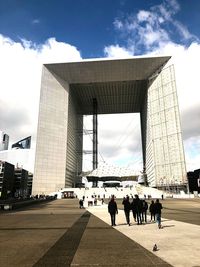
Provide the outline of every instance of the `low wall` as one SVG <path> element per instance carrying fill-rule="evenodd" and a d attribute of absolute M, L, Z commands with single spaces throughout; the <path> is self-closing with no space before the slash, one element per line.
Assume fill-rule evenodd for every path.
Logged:
<path fill-rule="evenodd" d="M 47 202 L 55 200 L 55 198 L 53 197 L 46 199 L 33 199 L 18 201 L 4 201 L 0 202 L 0 209 L 5 211 L 18 209 L 18 208 L 22 208 L 28 206 L 34 205 Z"/>

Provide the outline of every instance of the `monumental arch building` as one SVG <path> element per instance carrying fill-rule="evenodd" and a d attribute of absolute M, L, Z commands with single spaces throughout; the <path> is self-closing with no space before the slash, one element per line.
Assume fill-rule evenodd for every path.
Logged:
<path fill-rule="evenodd" d="M 47 64 L 43 65 L 38 125 L 35 164 L 33 184 L 33 194 L 43 193 L 47 194 L 65 187 L 74 187 L 78 175 L 82 170 L 83 122 L 83 115 L 93 115 L 93 169 L 97 168 L 98 160 L 98 133 L 97 114 L 140 113 L 143 160 L 143 169 L 147 176 L 148 186 L 157 187 L 164 185 L 177 184 L 182 185 L 186 184 L 186 172 L 184 154 L 181 132 L 175 77 L 173 65 L 166 68 L 164 67 L 171 57 L 161 56 L 159 57 L 136 57 L 128 59 L 112 60 L 89 60 L 69 63 Z"/>

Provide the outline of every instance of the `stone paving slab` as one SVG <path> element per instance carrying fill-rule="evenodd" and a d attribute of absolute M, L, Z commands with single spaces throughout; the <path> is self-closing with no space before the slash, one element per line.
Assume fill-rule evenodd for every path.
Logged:
<path fill-rule="evenodd" d="M 8 212 L 0 214 L 0 267 L 9 267 L 13 266 L 20 267 L 24 267 L 33 266 L 59 239 L 61 237 L 66 233 L 81 216 L 86 210 L 80 210 L 77 206 L 78 200 L 61 201 L 57 200 L 47 204 L 40 204 L 37 206 L 25 208 L 21 210 Z"/>
<path fill-rule="evenodd" d="M 100 220 L 95 216 L 91 216 L 91 218 L 86 229 L 82 238 L 78 249 L 70 266 L 136 266 L 152 266 L 167 267 L 171 266 L 158 257 L 141 246 L 115 229 Z"/>
<path fill-rule="evenodd" d="M 199 245 L 200 243 L 200 226 L 192 224 L 186 223 L 181 222 L 169 219 L 162 219 L 163 228 L 159 230 L 156 223 L 148 223 L 144 225 L 138 225 L 133 222 L 131 226 L 125 225 L 125 218 L 123 210 L 119 210 L 117 218 L 115 230 L 119 231 L 145 248 L 151 252 L 154 244 L 157 244 L 159 250 L 153 253 L 175 267 L 200 267 Z M 107 206 L 103 205 L 105 206 L 93 207 L 87 209 L 96 216 L 100 218 L 107 223 L 110 224 L 110 217 L 107 210 Z"/>
<path fill-rule="evenodd" d="M 103 209 L 95 208 L 90 212 L 78 208 L 78 200 L 68 200 L 64 199 L 54 201 L 45 205 L 44 204 L 29 208 L 0 214 L 0 266 L 2 267 L 57 266 L 144 266 L 152 266 L 166 267 L 171 266 L 163 260 L 152 253 L 131 239 L 96 216 L 92 214 L 96 212 L 102 217 L 106 216 L 106 210 L 104 206 Z"/>

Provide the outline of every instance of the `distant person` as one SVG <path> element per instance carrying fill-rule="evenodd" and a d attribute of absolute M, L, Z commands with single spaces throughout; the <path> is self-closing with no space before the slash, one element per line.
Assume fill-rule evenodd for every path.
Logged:
<path fill-rule="evenodd" d="M 142 199 L 141 201 L 138 195 L 135 195 L 135 199 L 136 211 L 137 224 L 140 225 L 138 224 L 142 224 L 142 215 L 141 217 L 142 213 Z"/>
<path fill-rule="evenodd" d="M 136 205 L 135 198 L 132 197 L 131 208 L 133 215 L 133 216 L 135 223 L 137 221 L 136 216 L 137 210 Z"/>
<path fill-rule="evenodd" d="M 155 221 L 155 207 L 154 209 L 155 204 L 153 200 L 152 199 L 150 206 L 149 205 L 149 210 L 151 217 L 151 221 Z"/>
<path fill-rule="evenodd" d="M 148 204 L 144 199 L 142 202 L 142 221 L 147 223 L 147 216 Z"/>
<path fill-rule="evenodd" d="M 160 204 L 159 199 L 156 199 L 156 203 L 154 205 L 154 209 L 156 218 L 158 225 L 159 230 L 161 227 L 162 229 L 161 224 L 161 213 L 162 207 L 163 209 L 161 202 Z"/>
<path fill-rule="evenodd" d="M 82 209 L 83 207 L 83 200 L 81 198 L 79 201 L 79 208 Z"/>
<path fill-rule="evenodd" d="M 108 211 L 110 214 L 111 220 L 111 224 L 112 226 L 116 226 L 116 214 L 118 214 L 118 211 L 117 204 L 114 198 L 114 194 L 111 198 L 111 199 L 108 204 Z"/>
<path fill-rule="evenodd" d="M 128 197 L 124 198 L 122 203 L 124 206 L 124 211 L 126 219 L 127 224 L 130 226 L 130 215 L 131 205 L 129 200 L 129 196 L 126 196 Z"/>

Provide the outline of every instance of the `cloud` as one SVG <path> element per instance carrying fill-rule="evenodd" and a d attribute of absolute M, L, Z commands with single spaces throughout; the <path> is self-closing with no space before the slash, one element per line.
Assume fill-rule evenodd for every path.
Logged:
<path fill-rule="evenodd" d="M 198 143 L 198 141 L 200 134 L 199 126 L 200 124 L 200 103 L 195 104 L 197 105 L 191 106 L 192 107 L 188 109 L 190 110 L 183 110 L 182 115 L 182 124 L 183 136 L 185 140 L 190 139 L 192 136 Z M 199 96 L 200 98 L 200 95 Z"/>
<path fill-rule="evenodd" d="M 8 131 L 13 133 L 13 139 L 15 136 L 15 140 L 28 136 L 32 128 L 31 125 L 31 119 L 29 116 L 29 114 L 23 107 L 19 106 L 19 107 L 15 105 L 13 106 L 8 105 L 7 101 L 5 102 L 4 102 L 0 100 L 0 126 L 1 124 L 0 129 L 4 129 L 7 133 L 7 129 L 8 129 L 10 130 Z"/>
<path fill-rule="evenodd" d="M 144 54 L 149 55 L 172 55 L 172 60 L 168 64 L 174 64 L 175 68 L 177 89 L 181 119 L 186 157 L 187 167 L 188 170 L 192 170 L 200 167 L 199 162 L 200 118 L 200 91 L 198 91 L 200 62 L 200 42 L 198 37 L 189 32 L 186 26 L 176 19 L 175 16 L 181 9 L 181 7 L 176 0 L 170 0 L 166 1 L 163 1 L 162 4 L 153 6 L 148 10 L 141 10 L 136 14 L 131 14 L 121 19 L 117 18 L 114 21 L 114 27 L 120 37 L 123 37 L 123 44 L 126 39 L 126 45 L 121 46 L 119 40 L 119 44 L 107 46 L 105 47 L 104 51 L 106 51 L 105 55 L 109 57 L 117 56 L 118 47 L 120 47 L 120 54 L 126 53 L 132 55 Z M 174 38 L 177 33 L 178 38 Z"/>
<path fill-rule="evenodd" d="M 181 23 L 177 21 L 174 21 L 174 25 L 175 25 L 177 29 L 184 39 L 188 40 L 189 39 L 193 39 L 191 38 L 198 39 L 194 36 L 196 35 L 191 34 L 188 30 L 187 27 L 186 27 Z"/>
<path fill-rule="evenodd" d="M 33 24 L 39 24 L 40 22 L 40 20 L 39 19 L 35 19 L 30 22 Z"/>
<path fill-rule="evenodd" d="M 161 14 L 165 20 L 166 21 L 171 21 L 173 16 L 180 10 L 180 6 L 176 0 L 165 0 L 167 1 L 163 1 L 162 4 L 158 5 L 152 6 L 151 10 L 155 12 L 157 12 Z"/>
<path fill-rule="evenodd" d="M 111 114 L 109 115 L 98 115 L 98 147 L 100 154 L 98 155 L 99 159 L 99 162 L 104 161 L 110 164 L 115 164 L 119 166 L 127 166 L 135 168 L 137 171 L 142 169 L 141 139 L 140 122 L 140 118 L 139 114 Z M 84 167 L 86 169 L 92 169 L 92 155 L 85 156 Z M 84 125 L 88 125 L 89 129 L 92 127 L 92 116 L 87 116 L 86 121 L 84 121 Z M 90 146 L 89 148 L 87 141 L 84 147 L 85 150 L 89 149 L 92 150 L 91 142 L 92 136 L 90 138 Z"/>
<path fill-rule="evenodd" d="M 184 143 L 185 147 L 185 149 L 187 152 L 185 156 L 186 156 L 186 163 L 188 170 L 193 171 L 191 170 L 199 169 L 200 155 L 199 150 L 200 152 L 200 135 L 194 137 L 191 135 L 190 137 L 186 139 Z"/>
<path fill-rule="evenodd" d="M 127 44 L 125 48 L 125 52 L 131 53 L 133 55 L 138 55 L 142 53 L 142 55 L 144 50 L 153 51 L 156 49 L 160 49 L 167 42 L 173 41 L 172 42 L 176 43 L 176 40 L 181 40 L 182 43 L 188 44 L 188 42 L 199 42 L 199 38 L 193 34 L 189 32 L 186 26 L 179 21 L 175 18 L 176 14 L 180 11 L 181 7 L 176 0 L 164 0 L 160 5 L 156 5 L 152 6 L 149 10 L 139 10 L 137 14 L 130 14 L 120 18 L 116 18 L 113 23 L 114 27 L 117 32 L 123 39 L 127 41 Z M 104 51 L 107 51 L 106 55 L 112 56 L 112 53 L 109 54 L 108 51 L 115 51 L 115 45 L 117 49 L 119 44 L 104 47 Z M 120 53 L 123 54 L 123 49 L 121 46 Z"/>
<path fill-rule="evenodd" d="M 0 129 L 9 134 L 11 143 L 30 135 L 35 136 L 37 125 L 38 112 L 42 64 L 47 63 L 64 62 L 81 60 L 81 55 L 77 48 L 66 43 L 57 42 L 55 38 L 50 38 L 43 44 L 37 45 L 27 40 L 23 39 L 19 42 L 16 42 L 11 39 L 0 34 L 0 71 L 1 75 L 0 84 Z"/>
<path fill-rule="evenodd" d="M 55 63 L 66 62 L 77 61 L 82 59 L 80 51 L 74 46 L 71 45 L 63 42 L 57 42 L 55 38 L 49 38 L 46 42 L 38 47 L 38 54 L 40 58 L 40 60 L 44 63 L 50 63 L 54 62 Z"/>
<path fill-rule="evenodd" d="M 119 58 L 123 58 L 130 57 L 132 55 L 132 51 L 130 51 L 130 50 L 123 47 L 121 47 L 118 45 L 112 45 L 108 47 L 106 47 L 104 48 L 104 52 L 106 56 L 107 57 L 114 58 L 112 57 Z"/>

